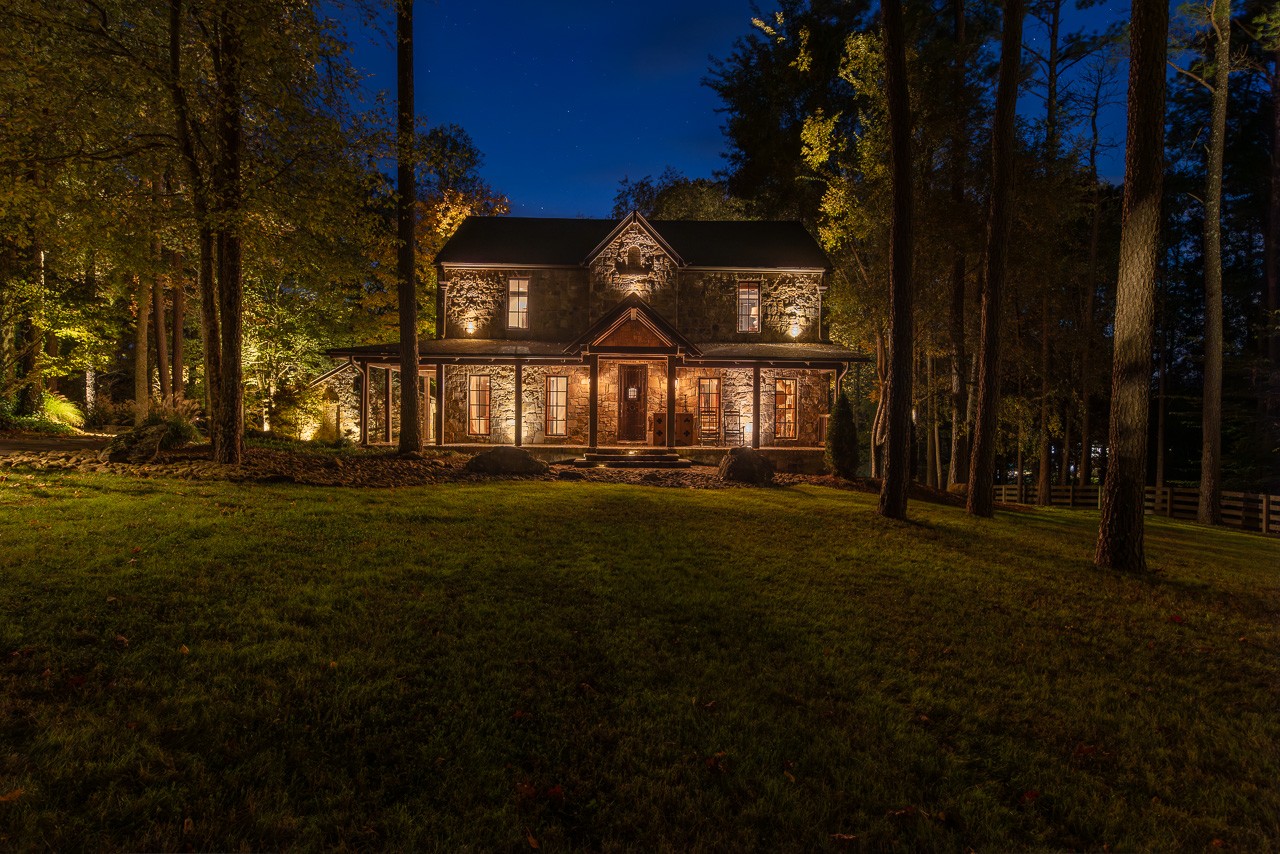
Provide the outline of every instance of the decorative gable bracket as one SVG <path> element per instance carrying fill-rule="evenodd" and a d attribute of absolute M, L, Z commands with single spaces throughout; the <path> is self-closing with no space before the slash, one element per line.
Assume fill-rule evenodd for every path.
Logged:
<path fill-rule="evenodd" d="M 636 353 L 701 355 L 701 351 L 636 294 L 630 294 L 592 325 L 588 330 L 565 348 L 564 353 L 574 355 L 585 355 L 593 353 Z"/>

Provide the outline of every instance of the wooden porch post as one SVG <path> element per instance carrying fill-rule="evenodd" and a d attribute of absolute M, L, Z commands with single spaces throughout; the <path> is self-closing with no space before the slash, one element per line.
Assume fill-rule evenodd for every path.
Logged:
<path fill-rule="evenodd" d="M 441 447 L 444 443 L 444 405 L 445 395 L 444 372 L 444 365 L 442 362 L 435 364 L 436 390 L 435 435 L 435 444 Z"/>
<path fill-rule="evenodd" d="M 665 430 L 667 440 L 666 445 L 670 449 L 675 447 L 675 417 L 676 395 L 676 356 L 672 355 L 667 357 L 666 421 Z"/>
<path fill-rule="evenodd" d="M 360 441 L 361 445 L 368 445 L 369 397 L 369 367 L 367 362 L 362 362 L 361 367 L 361 384 L 359 430 Z"/>
<path fill-rule="evenodd" d="M 514 366 L 515 397 L 514 402 L 515 423 L 514 428 L 514 442 L 516 447 L 521 447 L 523 439 L 522 404 L 522 364 L 521 360 L 516 360 Z"/>
<path fill-rule="evenodd" d="M 589 357 L 589 446 L 594 450 L 597 446 L 598 406 L 599 380 L 598 376 L 599 368 L 599 357 L 593 354 Z"/>
<path fill-rule="evenodd" d="M 386 443 L 391 444 L 393 437 L 393 430 L 392 407 L 393 403 L 392 388 L 392 370 L 390 366 L 385 369 L 386 374 L 385 389 L 384 432 L 384 436 Z"/>
<path fill-rule="evenodd" d="M 760 408 L 761 386 L 761 371 L 759 365 L 754 365 L 753 370 L 752 403 L 752 449 L 760 449 Z"/>

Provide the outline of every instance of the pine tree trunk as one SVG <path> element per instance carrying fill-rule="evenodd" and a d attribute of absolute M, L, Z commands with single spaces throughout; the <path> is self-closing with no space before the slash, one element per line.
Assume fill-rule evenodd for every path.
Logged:
<path fill-rule="evenodd" d="M 140 276 L 136 278 L 136 315 L 134 357 L 134 427 L 143 425 L 149 414 L 150 390 L 148 329 L 150 321 L 150 303 L 153 285 L 144 277 Z"/>
<path fill-rule="evenodd" d="M 879 501 L 879 513 L 887 518 L 905 519 L 910 466 L 913 314 L 912 295 L 912 245 L 913 233 L 911 123 L 905 55 L 906 49 L 901 0 L 881 0 L 884 36 L 885 82 L 888 110 L 893 213 L 890 236 L 890 346 L 886 411 L 888 416 L 884 472 Z"/>
<path fill-rule="evenodd" d="M 1266 304 L 1268 308 L 1268 350 L 1271 376 L 1268 412 L 1274 417 L 1280 417 L 1280 49 L 1271 53 L 1272 69 L 1271 73 L 1272 147 L 1270 162 L 1270 181 L 1264 243 L 1264 264 L 1266 279 Z"/>
<path fill-rule="evenodd" d="M 176 253 L 173 257 L 173 282 L 172 357 L 170 387 L 170 394 L 175 404 L 184 398 L 184 341 L 183 332 L 185 324 L 185 298 L 184 268 L 182 256 Z"/>
<path fill-rule="evenodd" d="M 947 485 L 963 482 L 967 475 L 968 452 L 966 411 L 967 399 L 965 340 L 965 294 L 966 260 L 963 248 L 957 239 L 952 248 L 950 321 L 949 326 L 951 353 L 951 442 Z M 951 200 L 955 217 L 959 217 L 964 206 L 964 175 L 967 156 L 967 136 L 964 119 L 966 62 L 965 51 L 965 0 L 952 0 L 953 37 L 956 54 L 952 85 L 953 108 L 958 112 L 952 132 L 950 159 Z"/>
<path fill-rule="evenodd" d="M 18 399 L 17 414 L 29 416 L 39 414 L 43 404 L 44 380 L 42 369 L 45 335 L 36 320 L 36 312 L 28 308 L 18 327 L 18 348 L 19 354 L 17 370 L 22 383 Z M 36 281 L 38 292 L 43 299 L 45 270 L 45 255 L 39 244 L 33 244 L 30 256 L 30 274 Z"/>
<path fill-rule="evenodd" d="M 417 295 L 415 257 L 415 223 L 416 191 L 414 149 L 415 148 L 413 0 L 397 0 L 397 206 L 398 262 L 397 266 L 400 333 L 400 427 L 398 448 L 400 453 L 416 453 L 422 450 L 419 386 L 419 360 Z"/>
<path fill-rule="evenodd" d="M 1143 529 L 1156 266 L 1159 247 L 1163 160 L 1165 81 L 1168 32 L 1168 6 L 1165 0 L 1132 0 L 1125 182 L 1114 332 L 1114 351 L 1107 468 L 1101 499 L 1100 525 L 1094 563 L 1099 567 L 1130 571 L 1146 571 Z"/>
<path fill-rule="evenodd" d="M 215 67 L 217 75 L 217 130 L 219 157 L 214 190 L 220 214 L 216 235 L 218 291 L 222 385 L 222 400 L 213 422 L 215 462 L 238 466 L 242 456 L 244 422 L 242 372 L 242 266 L 240 229 L 242 128 L 240 83 L 242 50 L 238 25 L 231 14 L 224 10 L 219 18 Z"/>
<path fill-rule="evenodd" d="M 169 388 L 170 371 L 166 322 L 164 278 L 157 273 L 152 278 L 153 288 L 152 299 L 154 334 L 160 394 L 162 402 L 166 405 L 171 404 L 172 400 Z M 158 268 L 162 256 L 162 248 L 157 236 L 152 243 L 152 257 Z M 155 195 L 153 183 L 153 200 Z"/>
<path fill-rule="evenodd" d="M 968 478 L 967 513 L 981 517 L 991 517 L 993 513 L 994 468 L 1000 374 L 999 359 L 1002 292 L 1006 272 L 1012 216 L 1012 192 L 1014 179 L 1015 119 L 1018 79 L 1021 68 L 1022 23 L 1025 7 L 1023 0 L 1006 0 L 1003 12 L 1003 32 L 992 147 L 993 177 L 988 217 L 984 275 L 982 283 L 977 405 Z"/>
<path fill-rule="evenodd" d="M 1040 400 L 1037 493 L 1037 505 L 1046 506 L 1050 503 L 1052 458 L 1052 447 L 1049 426 L 1050 415 L 1049 348 L 1049 308 L 1047 292 L 1042 292 L 1041 309 L 1041 389 Z"/>
<path fill-rule="evenodd" d="M 1223 332 L 1221 225 L 1221 204 L 1226 117 L 1229 91 L 1231 10 L 1229 0 L 1214 0 L 1212 18 L 1215 40 L 1210 137 L 1206 177 L 1204 230 L 1205 286 L 1204 385 L 1203 391 L 1201 471 L 1197 520 L 1205 525 L 1221 523 L 1221 430 L 1222 408 Z"/>

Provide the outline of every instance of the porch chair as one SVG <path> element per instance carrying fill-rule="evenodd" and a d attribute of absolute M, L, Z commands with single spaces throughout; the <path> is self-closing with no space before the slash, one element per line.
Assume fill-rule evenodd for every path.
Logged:
<path fill-rule="evenodd" d="M 722 428 L 724 443 L 728 445 L 741 446 L 745 443 L 745 433 L 740 410 L 727 408 L 723 412 Z"/>
<path fill-rule="evenodd" d="M 703 408 L 698 410 L 698 436 L 699 444 L 706 445 L 719 445 L 721 424 L 720 414 L 716 409 L 708 408 Z"/>

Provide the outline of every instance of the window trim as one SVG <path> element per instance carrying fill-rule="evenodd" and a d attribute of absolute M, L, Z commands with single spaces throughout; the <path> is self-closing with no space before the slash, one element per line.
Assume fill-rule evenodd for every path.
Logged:
<path fill-rule="evenodd" d="M 774 380 L 774 402 L 775 440 L 793 440 L 798 439 L 798 382 L 795 378 L 779 377 Z M 791 400 L 791 406 L 779 406 L 779 398 L 789 396 Z M 790 384 L 790 393 L 782 391 L 784 384 Z M 789 419 L 784 420 L 780 415 L 785 412 L 791 413 Z M 783 432 L 782 427 L 785 422 L 788 426 L 787 432 Z"/>
<path fill-rule="evenodd" d="M 568 435 L 567 425 L 569 384 L 569 376 L 561 374 L 552 374 L 546 376 L 545 397 L 545 410 L 544 427 L 545 435 L 549 437 L 564 437 Z M 557 389 L 553 388 L 554 381 L 561 381 L 564 387 Z M 559 418 L 553 416 L 558 410 Z M 560 429 L 555 428 L 558 423 Z M 557 396 L 560 400 L 556 401 Z"/>
<path fill-rule="evenodd" d="M 529 329 L 528 306 L 531 277 L 527 276 L 508 276 L 506 308 L 507 322 L 506 328 L 525 330 Z M 523 300 L 519 304 L 515 304 L 515 300 Z M 522 287 L 517 288 L 518 282 Z M 513 324 L 513 315 L 516 320 Z"/>
<path fill-rule="evenodd" d="M 762 289 L 762 280 L 756 279 L 746 279 L 737 281 L 736 300 L 736 326 L 737 332 L 747 334 L 757 334 L 761 332 L 762 326 L 761 307 Z M 755 327 L 750 329 L 752 319 Z M 754 308 L 754 318 L 750 312 Z"/>
<path fill-rule="evenodd" d="M 492 412 L 491 403 L 492 381 L 489 374 L 468 374 L 468 406 L 467 419 L 468 435 L 477 436 L 487 436 L 492 434 Z M 483 402 L 477 398 L 482 392 Z M 477 429 L 482 422 L 484 429 Z"/>

